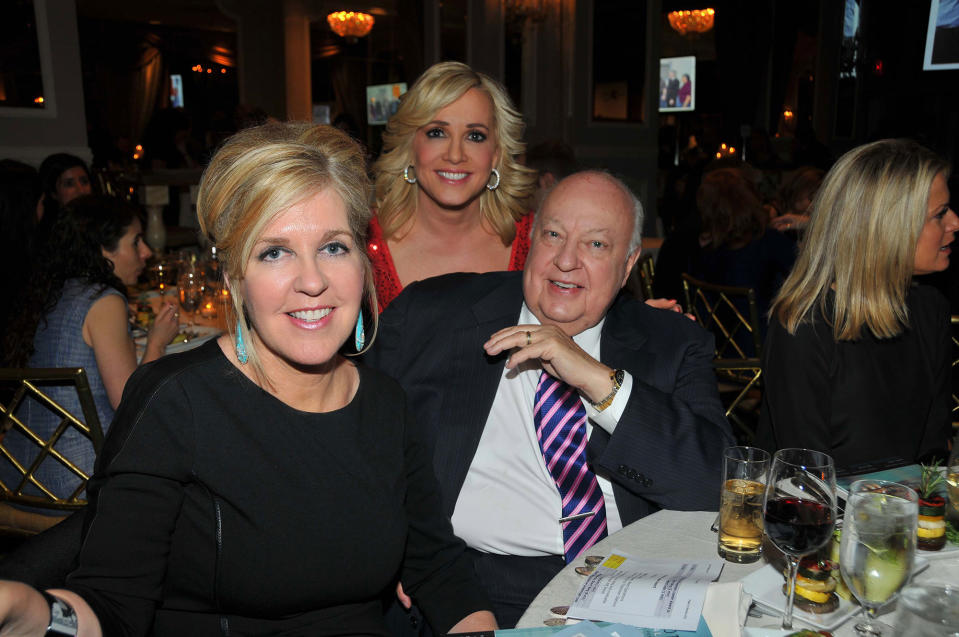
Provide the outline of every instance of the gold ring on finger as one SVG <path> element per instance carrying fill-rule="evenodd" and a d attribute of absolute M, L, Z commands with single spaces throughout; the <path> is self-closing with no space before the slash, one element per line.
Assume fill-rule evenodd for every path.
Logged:
<path fill-rule="evenodd" d="M 526 346 L 529 346 L 531 343 L 531 333 L 530 331 L 526 331 Z"/>

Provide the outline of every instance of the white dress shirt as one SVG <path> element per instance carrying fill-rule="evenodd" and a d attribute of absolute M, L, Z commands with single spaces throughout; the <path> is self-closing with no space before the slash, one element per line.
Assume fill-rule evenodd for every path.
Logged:
<path fill-rule="evenodd" d="M 546 466 L 533 423 L 533 408 L 537 386 L 542 370 L 539 361 L 527 361 L 515 369 L 504 369 L 481 439 L 456 503 L 452 519 L 455 533 L 474 549 L 491 553 L 526 556 L 564 555 L 563 525 L 558 521 L 562 516 L 562 503 L 555 481 Z M 610 406 L 600 413 L 581 397 L 588 416 L 587 435 L 591 434 L 593 426 L 599 426 L 612 434 L 627 405 L 632 386 L 632 376 L 628 374 Z M 610 481 L 600 474 L 596 474 L 605 499 L 608 531 L 612 533 L 622 527 Z M 599 360 L 601 331 L 604 321 L 572 338 L 589 355 Z M 518 324 L 540 324 L 524 302 Z"/>

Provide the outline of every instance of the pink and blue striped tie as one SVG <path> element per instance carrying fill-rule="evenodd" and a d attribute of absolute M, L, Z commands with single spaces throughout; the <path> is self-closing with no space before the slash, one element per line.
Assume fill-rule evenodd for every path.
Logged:
<path fill-rule="evenodd" d="M 595 515 L 563 523 L 564 547 L 566 563 L 570 563 L 585 550 L 607 535 L 606 510 L 602 491 L 595 476 L 586 463 L 587 431 L 587 418 L 586 411 L 575 389 L 543 371 L 537 387 L 534 409 L 534 424 L 542 453 L 562 499 L 562 517 L 567 517 L 592 511 Z"/>

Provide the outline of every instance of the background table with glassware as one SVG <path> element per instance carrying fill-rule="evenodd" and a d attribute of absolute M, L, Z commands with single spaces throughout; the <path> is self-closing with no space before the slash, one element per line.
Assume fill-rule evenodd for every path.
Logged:
<path fill-rule="evenodd" d="M 687 512 L 663 510 L 641 519 L 604 539 L 589 550 L 589 554 L 607 556 L 615 550 L 630 555 L 690 559 L 717 559 L 717 534 L 710 529 L 717 516 L 717 512 Z M 575 568 L 583 566 L 583 560 L 577 560 L 565 567 L 536 597 L 518 623 L 518 628 L 544 627 L 544 620 L 557 617 L 549 611 L 553 607 L 567 605 L 574 599 L 585 578 L 576 572 Z M 955 585 L 959 580 L 959 549 L 954 548 L 938 554 L 919 550 L 917 556 L 928 561 L 928 566 L 913 577 L 912 583 L 938 583 Z M 759 561 L 751 564 L 725 563 L 719 582 L 733 582 L 741 580 L 765 567 L 767 562 L 765 557 Z M 768 614 L 757 617 L 751 615 L 746 622 L 747 627 L 778 624 L 782 614 Z M 896 603 L 880 613 L 878 620 L 890 627 L 896 626 L 900 611 Z M 834 637 L 856 637 L 852 619 L 833 631 Z M 795 628 L 807 627 L 797 615 Z"/>
<path fill-rule="evenodd" d="M 167 353 L 174 353 L 195 347 L 227 329 L 226 320 L 231 299 L 228 291 L 223 282 L 219 263 L 208 255 L 198 255 L 190 250 L 167 256 L 150 265 L 146 273 L 146 282 L 141 288 L 130 290 L 131 310 L 135 318 L 135 337 L 139 359 L 145 347 L 145 331 L 153 318 L 166 303 L 177 305 L 180 313 L 181 333 L 167 349 Z"/>

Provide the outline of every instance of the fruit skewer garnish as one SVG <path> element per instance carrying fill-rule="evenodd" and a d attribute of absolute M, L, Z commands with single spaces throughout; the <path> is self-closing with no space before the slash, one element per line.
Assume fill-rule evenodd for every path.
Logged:
<path fill-rule="evenodd" d="M 917 539 L 917 547 L 922 550 L 935 551 L 942 549 L 946 542 L 945 505 L 945 498 L 937 492 L 943 478 L 939 470 L 939 463 L 934 459 L 930 465 L 921 464 L 921 478 L 918 493 L 919 497 Z"/>

